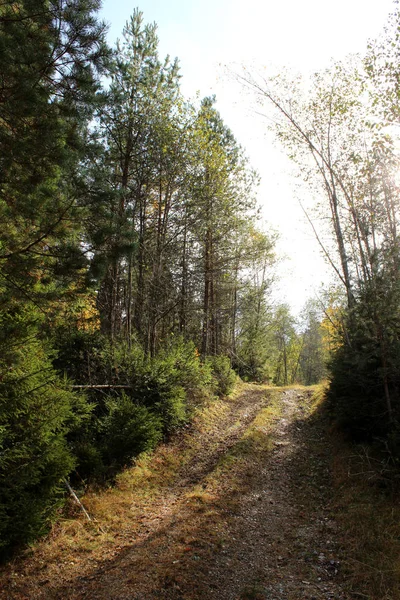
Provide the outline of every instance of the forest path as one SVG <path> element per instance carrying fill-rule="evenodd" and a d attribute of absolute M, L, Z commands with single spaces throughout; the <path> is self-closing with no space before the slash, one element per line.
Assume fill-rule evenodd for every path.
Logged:
<path fill-rule="evenodd" d="M 162 478 L 152 482 L 152 476 L 147 475 L 147 492 L 137 497 L 133 488 L 137 481 L 127 473 L 120 479 L 116 491 L 110 491 L 107 510 L 119 514 L 117 519 L 104 520 L 99 513 L 105 510 L 100 497 L 86 500 L 102 526 L 102 532 L 87 525 L 85 536 L 64 533 L 40 543 L 31 557 L 7 567 L 0 577 L 0 598 L 10 600 L 34 599 L 165 600 L 342 600 L 349 598 L 342 588 L 336 536 L 336 523 L 330 513 L 329 502 L 331 496 L 329 466 L 330 450 L 325 441 L 322 420 L 311 409 L 311 389 L 270 390 L 261 386 L 246 385 L 233 400 L 219 401 L 195 421 L 191 430 L 175 439 L 173 443 L 160 449 L 144 467 L 138 466 L 141 474 L 158 466 Z"/>

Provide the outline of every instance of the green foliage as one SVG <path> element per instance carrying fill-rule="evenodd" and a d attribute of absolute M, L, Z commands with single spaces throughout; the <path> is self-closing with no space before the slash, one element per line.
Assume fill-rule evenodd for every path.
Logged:
<path fill-rule="evenodd" d="M 66 442 L 67 433 L 88 417 L 89 410 L 85 398 L 68 390 L 68 386 L 59 378 L 52 365 L 49 353 L 37 336 L 37 329 L 29 323 L 33 315 L 14 312 L 1 315 L 2 330 L 9 332 L 18 325 L 23 334 L 8 337 L 0 342 L 0 440 L 1 444 L 0 463 L 0 551 L 4 552 L 15 546 L 33 539 L 45 531 L 62 498 L 62 479 L 68 476 L 74 465 L 74 458 Z"/>
<path fill-rule="evenodd" d="M 276 351 L 274 364 L 273 381 L 274 385 L 287 385 L 294 382 L 297 377 L 296 371 L 299 357 L 299 341 L 295 326 L 295 320 L 287 304 L 277 305 L 274 315 L 272 328 Z"/>
<path fill-rule="evenodd" d="M 103 41 L 104 26 L 96 22 L 97 0 L 73 0 L 69 2 L 23 0 L 17 3 L 5 2 L 0 9 L 1 22 L 0 37 L 0 67 L 3 93 L 0 104 L 0 153 L 1 157 L 0 180 L 0 219 L 2 226 L 0 237 L 0 275 L 7 288 L 7 294 L 20 299 L 32 298 L 43 303 L 43 297 L 51 294 L 58 298 L 62 289 L 63 277 L 53 275 L 64 261 L 82 264 L 84 257 L 77 247 L 76 203 L 82 192 L 82 178 L 78 171 L 85 147 L 86 126 L 92 110 L 97 87 L 96 70 L 106 52 Z"/>
<path fill-rule="evenodd" d="M 107 341 L 105 337 L 96 332 L 90 332 L 73 329 L 68 331 L 62 327 L 52 332 L 54 346 L 57 352 L 54 358 L 54 364 L 58 371 L 64 373 L 77 384 L 88 385 L 104 382 L 108 378 L 109 374 L 106 363 L 103 356 Z"/>
<path fill-rule="evenodd" d="M 273 309 L 268 306 L 263 289 L 249 286 L 241 301 L 239 322 L 240 326 L 237 342 L 237 350 L 234 359 L 234 367 L 245 380 L 265 382 L 270 382 L 276 385 L 285 385 L 299 383 L 309 385 L 319 382 L 326 374 L 325 357 L 322 340 L 321 317 L 313 302 L 309 301 L 306 305 L 301 322 L 295 320 L 287 305 L 279 305 Z"/>
<path fill-rule="evenodd" d="M 330 363 L 331 381 L 329 396 L 333 412 L 339 422 L 354 439 L 370 441 L 380 439 L 390 441 L 391 452 L 398 457 L 399 446 L 400 400 L 399 392 L 400 380 L 400 317 L 399 313 L 400 299 L 400 287 L 390 268 L 392 274 L 383 272 L 375 276 L 375 281 L 365 284 L 357 296 L 357 302 L 353 308 L 348 311 L 341 346 L 337 348 Z"/>
<path fill-rule="evenodd" d="M 44 330 L 49 328 L 53 302 L 59 303 L 65 296 L 75 275 L 75 290 L 86 260 L 82 251 L 77 205 L 84 186 L 81 168 L 86 146 L 87 125 L 91 117 L 98 87 L 97 70 L 106 52 L 103 41 L 104 26 L 96 21 L 97 0 L 73 0 L 69 2 L 22 0 L 18 2 L 3 2 L 0 8 L 0 70 L 2 74 L 2 91 L 0 104 L 0 314 L 0 548 L 4 554 L 11 548 L 33 539 L 46 529 L 62 499 L 62 479 L 68 475 L 76 462 L 65 438 L 89 417 L 90 409 L 85 398 L 70 391 L 66 382 L 60 379 L 52 363 L 53 356 L 44 337 Z"/>
<path fill-rule="evenodd" d="M 124 391 L 134 401 L 152 411 L 162 419 L 164 435 L 166 435 L 185 421 L 186 411 L 186 392 L 179 382 L 179 376 L 176 364 L 176 357 L 170 357 L 166 352 L 163 356 L 152 358 L 146 355 L 140 345 L 136 343 L 129 347 L 125 342 L 118 345 L 107 346 L 103 353 L 103 358 L 105 362 L 105 370 L 112 374 L 112 378 L 116 384 L 130 386 Z"/>
<path fill-rule="evenodd" d="M 211 365 L 207 362 L 202 361 L 194 342 L 189 341 L 185 341 L 180 337 L 171 339 L 160 352 L 157 357 L 157 361 L 169 364 L 169 368 L 173 371 L 176 384 L 182 386 L 185 390 L 188 396 L 189 401 L 198 394 L 202 394 L 212 383 L 212 378 Z"/>
<path fill-rule="evenodd" d="M 0 69 L 2 80 L 0 106 L 0 344 L 0 532 L 4 548 L 32 539 L 43 530 L 62 497 L 61 480 L 68 475 L 100 480 L 114 476 L 115 471 L 186 423 L 201 395 L 229 394 L 236 378 L 228 359 L 218 354 L 234 355 L 240 292 L 248 273 L 256 279 L 261 270 L 263 282 L 249 304 L 247 346 L 253 354 L 263 336 L 251 315 L 267 292 L 265 273 L 272 260 L 273 239 L 257 231 L 253 188 L 258 179 L 231 133 L 214 107 L 215 98 L 206 98 L 199 106 L 190 105 L 180 94 L 178 61 L 159 60 L 156 24 L 144 25 L 142 12 L 135 10 L 111 59 L 104 42 L 104 25 L 96 20 L 100 0 L 24 0 L 0 6 Z M 85 397 L 75 394 L 60 378 L 60 373 L 85 389 Z M 107 91 L 100 89 L 100 76 L 107 62 L 109 84 Z"/>
<path fill-rule="evenodd" d="M 328 357 L 323 345 L 323 339 L 321 323 L 322 319 L 321 311 L 316 304 L 315 301 L 309 300 L 306 304 L 303 311 L 302 320 L 301 346 L 298 363 L 298 377 L 304 385 L 314 385 L 327 376 L 326 361 Z"/>
<path fill-rule="evenodd" d="M 78 331 L 68 333 L 63 330 L 62 335 L 56 338 L 57 354 L 55 365 L 79 384 L 89 384 L 86 394 L 93 409 L 90 421 L 71 431 L 67 437 L 77 459 L 77 472 L 82 479 L 104 479 L 114 474 L 116 470 L 140 453 L 153 447 L 161 438 L 165 438 L 187 421 L 192 404 L 219 385 L 213 376 L 211 364 L 202 362 L 193 343 L 173 338 L 156 357 L 149 357 L 138 342 L 127 343 L 123 342 L 111 344 L 104 335 Z M 99 385 L 110 385 L 109 390 L 97 389 Z M 220 378 L 227 377 L 221 369 Z"/>
<path fill-rule="evenodd" d="M 111 464 L 123 465 L 142 452 L 152 450 L 162 438 L 163 419 L 145 406 L 136 405 L 130 397 L 123 393 L 119 397 L 107 400 L 108 416 L 103 420 L 104 440 L 104 455 Z"/>
<path fill-rule="evenodd" d="M 137 400 L 160 416 L 162 420 L 164 435 L 171 433 L 177 427 L 185 422 L 186 414 L 186 393 L 182 386 L 176 385 L 173 381 L 174 373 L 169 367 L 169 365 L 161 362 L 157 362 L 143 365 L 143 369 L 138 373 L 131 393 L 131 397 Z"/>
<path fill-rule="evenodd" d="M 268 371 L 267 362 L 270 357 L 271 351 L 271 338 L 270 334 L 271 316 L 271 312 L 267 306 L 266 295 L 267 286 L 265 281 L 259 285 L 248 285 L 242 294 L 240 300 L 239 329 L 236 340 L 236 355 L 234 358 L 234 366 L 238 372 L 245 380 L 258 381 L 264 381 L 268 380 Z"/>
<path fill-rule="evenodd" d="M 329 365 L 330 371 L 330 385 L 328 393 L 328 397 L 333 415 L 341 427 L 357 441 L 371 441 L 375 436 L 379 437 L 387 433 L 388 421 L 382 382 L 380 375 L 379 348 L 372 338 L 368 339 L 360 332 L 352 338 L 351 347 L 346 344 L 337 349 Z"/>
<path fill-rule="evenodd" d="M 107 478 L 108 472 L 107 467 L 103 455 L 100 436 L 96 435 L 97 431 L 101 425 L 99 421 L 93 418 L 89 427 L 82 429 L 78 429 L 78 438 L 75 434 L 69 444 L 75 459 L 75 467 L 74 472 L 70 474 L 73 480 L 77 475 L 80 484 L 83 481 L 103 481 Z"/>
<path fill-rule="evenodd" d="M 231 393 L 237 380 L 237 376 L 235 372 L 231 367 L 230 361 L 228 357 L 220 355 L 221 356 L 211 356 L 207 357 L 206 361 L 211 368 L 212 375 L 214 382 L 214 387 L 215 393 L 219 396 L 225 396 Z"/>

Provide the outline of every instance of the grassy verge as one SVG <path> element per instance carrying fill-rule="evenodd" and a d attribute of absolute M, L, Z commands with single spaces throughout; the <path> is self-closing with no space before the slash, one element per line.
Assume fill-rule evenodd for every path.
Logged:
<path fill-rule="evenodd" d="M 243 402 L 242 395 L 252 393 L 253 386 L 240 384 L 229 398 L 211 400 L 197 409 L 193 421 L 186 433 L 180 434 L 169 444 L 160 446 L 153 453 L 140 456 L 133 467 L 128 468 L 117 477 L 116 485 L 105 490 L 89 492 L 81 499 L 94 521 L 87 522 L 78 509 L 71 504 L 69 512 L 64 512 L 48 537 L 32 546 L 24 555 L 5 567 L 0 575 L 0 587 L 18 586 L 21 581 L 19 573 L 23 572 L 25 585 L 29 582 L 35 587 L 57 579 L 62 573 L 62 578 L 71 578 L 91 572 L 96 562 L 110 559 L 126 547 L 130 546 L 147 525 L 151 529 L 153 519 L 163 518 L 164 507 L 169 505 L 173 515 L 185 509 L 193 510 L 202 524 L 196 533 L 196 524 L 192 520 L 186 531 L 182 525 L 179 537 L 182 553 L 186 556 L 192 554 L 185 548 L 200 545 L 196 553 L 201 554 L 201 548 L 220 547 L 224 544 L 224 523 L 214 523 L 210 529 L 203 523 L 209 523 L 211 515 L 217 518 L 222 508 L 221 503 L 227 489 L 233 488 L 228 498 L 235 497 L 240 488 L 239 479 L 234 472 L 237 466 L 245 467 L 247 461 L 252 462 L 253 455 L 268 445 L 267 422 L 272 421 L 275 409 L 268 406 L 239 441 L 226 454 L 223 446 L 215 449 L 217 459 L 198 484 L 191 485 L 181 484 L 182 470 L 195 463 L 206 445 L 213 450 L 214 439 L 223 439 L 226 427 L 234 429 L 241 423 L 232 420 L 237 403 Z M 279 397 L 279 393 L 271 392 L 271 397 Z M 260 390 L 259 386 L 254 386 L 254 390 Z"/>
<path fill-rule="evenodd" d="M 331 454 L 331 484 L 333 488 L 329 506 L 332 517 L 337 521 L 343 558 L 341 567 L 344 582 L 353 597 L 369 600 L 398 600 L 400 596 L 400 517 L 399 486 L 385 477 L 382 468 L 382 462 L 372 455 L 371 449 L 351 444 L 345 440 L 341 432 L 331 425 L 324 406 L 325 386 L 316 386 L 307 410 L 311 418 L 320 423 L 322 433 Z"/>
<path fill-rule="evenodd" d="M 322 438 L 316 445 L 316 454 L 319 455 L 318 443 L 331 446 L 331 473 L 333 489 L 333 496 L 329 502 L 332 516 L 338 521 L 343 558 L 342 565 L 343 580 L 354 598 L 369 600 L 400 600 L 400 504 L 399 500 L 400 488 L 398 479 L 388 472 L 382 457 L 375 456 L 369 447 L 349 444 L 340 433 L 330 426 L 324 407 L 325 385 L 313 386 L 313 395 L 306 394 L 299 396 L 297 401 L 310 425 L 314 421 L 319 424 Z M 257 594 L 251 595 L 251 589 L 246 597 L 257 598 Z M 313 443 L 310 439 L 310 448 Z"/>
<path fill-rule="evenodd" d="M 343 545 L 346 549 L 345 576 L 351 589 L 356 597 L 372 600 L 397 600 L 400 596 L 400 519 L 399 490 L 391 486 L 387 487 L 385 481 L 380 478 L 380 463 L 370 458 L 367 448 L 351 447 L 335 435 L 335 450 L 333 468 L 333 475 L 336 495 L 334 509 L 340 524 L 343 538 Z"/>

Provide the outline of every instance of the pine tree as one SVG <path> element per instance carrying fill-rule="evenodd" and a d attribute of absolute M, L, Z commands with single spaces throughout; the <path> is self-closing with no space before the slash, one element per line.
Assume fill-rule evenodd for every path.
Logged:
<path fill-rule="evenodd" d="M 175 188 L 174 179 L 178 177 L 171 158 L 180 154 L 179 133 L 171 115 L 177 109 L 179 94 L 179 78 L 177 61 L 171 63 L 168 56 L 162 63 L 158 56 L 158 41 L 155 24 L 144 26 L 142 13 L 137 9 L 123 30 L 123 42 L 118 42 L 116 57 L 111 69 L 111 82 L 106 105 L 100 114 L 100 132 L 106 146 L 107 162 L 113 195 L 108 211 L 111 234 L 102 249 L 107 264 L 101 285 L 98 299 L 103 332 L 112 338 L 122 333 L 130 340 L 133 324 L 140 339 L 148 346 L 155 346 L 149 339 L 154 336 L 154 322 L 157 317 L 149 314 L 148 295 L 154 294 L 158 285 L 153 279 L 159 277 L 160 244 L 167 227 L 168 208 Z M 152 247 L 153 235 L 158 236 L 158 250 Z M 148 276 L 149 271 L 153 274 L 152 281 Z"/>
<path fill-rule="evenodd" d="M 3 550 L 30 539 L 44 529 L 59 497 L 60 482 L 71 470 L 74 460 L 65 440 L 66 433 L 84 412 L 82 401 L 69 392 L 52 367 L 52 354 L 44 340 L 44 329 L 48 328 L 52 313 L 57 312 L 56 304 L 71 285 L 71 269 L 77 274 L 84 265 L 78 220 L 80 197 L 84 189 L 79 170 L 84 155 L 87 124 L 93 109 L 94 97 L 97 89 L 96 72 L 106 52 L 103 40 L 104 26 L 97 22 L 95 13 L 100 4 L 95 0 L 50 1 L 45 0 L 4 2 L 0 9 L 0 219 L 2 223 L 0 242 L 0 418 L 1 444 L 0 475 L 1 536 Z"/>

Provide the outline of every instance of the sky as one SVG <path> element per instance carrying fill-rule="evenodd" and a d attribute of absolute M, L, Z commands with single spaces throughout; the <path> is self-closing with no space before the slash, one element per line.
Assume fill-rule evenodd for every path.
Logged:
<path fill-rule="evenodd" d="M 109 24 L 108 41 L 113 44 L 121 34 L 124 25 L 136 7 L 143 12 L 145 22 L 156 22 L 158 26 L 160 56 L 178 57 L 181 69 L 181 89 L 186 97 L 217 95 L 217 107 L 222 117 L 246 152 L 252 166 L 260 173 L 261 183 L 257 194 L 266 228 L 278 230 L 280 237 L 277 249 L 282 258 L 278 267 L 280 279 L 275 292 L 275 302 L 289 302 L 294 313 L 299 313 L 306 300 L 317 293 L 321 283 L 329 279 L 329 267 L 324 263 L 310 227 L 304 217 L 298 201 L 299 189 L 293 166 L 267 131 L 265 121 L 251 109 L 248 98 L 235 83 L 225 76 L 225 65 L 247 64 L 259 69 L 286 66 L 303 73 L 310 73 L 329 66 L 331 59 L 339 60 L 352 53 L 364 52 L 368 40 L 377 37 L 381 32 L 394 5 L 392 0 L 337 0 L 333 3 L 326 0 L 171 0 L 145 0 L 131 5 L 124 0 L 103 0 L 102 18 Z"/>

